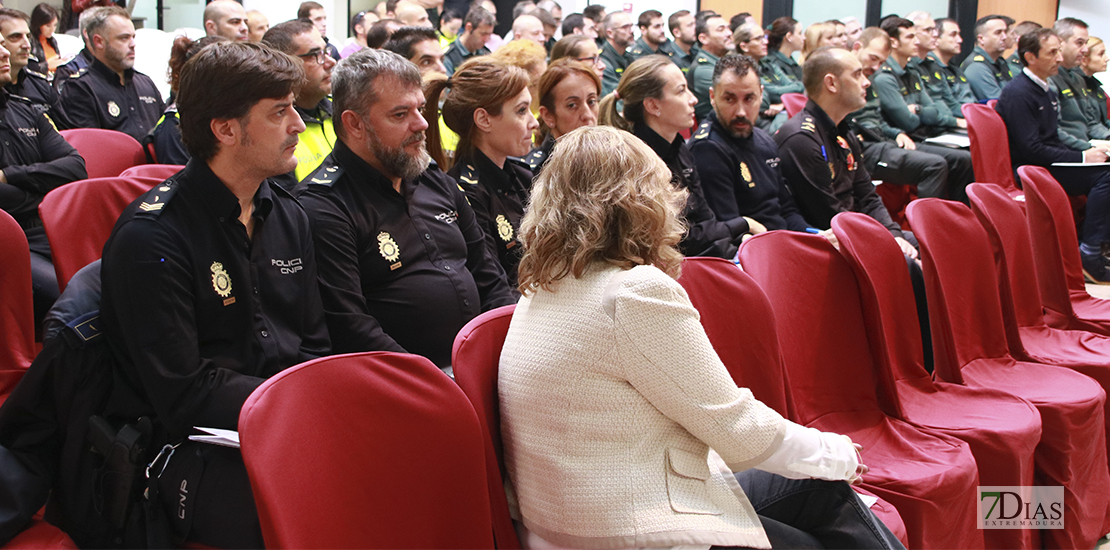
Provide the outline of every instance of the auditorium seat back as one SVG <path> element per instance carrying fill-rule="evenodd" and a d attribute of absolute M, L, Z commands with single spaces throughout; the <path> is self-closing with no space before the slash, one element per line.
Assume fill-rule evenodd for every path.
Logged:
<path fill-rule="evenodd" d="M 999 184 L 1014 198 L 1022 195 L 1015 182 L 1011 162 L 1007 129 L 1002 119 L 992 107 L 980 104 L 964 104 L 960 109 L 967 123 L 974 173 L 977 181 Z"/>
<path fill-rule="evenodd" d="M 112 130 L 93 128 L 78 128 L 80 129 L 63 130 L 59 133 L 78 151 L 85 161 L 88 178 L 117 177 L 127 168 L 146 163 L 146 156 L 140 143 L 128 134 Z"/>
<path fill-rule="evenodd" d="M 31 279 L 30 254 L 26 237 L 20 225 L 6 212 L 0 211 L 0 254 L 4 259 L 0 273 L 0 335 L 3 339 L 0 349 L 0 402 L 11 392 L 35 357 L 35 333 Z"/>

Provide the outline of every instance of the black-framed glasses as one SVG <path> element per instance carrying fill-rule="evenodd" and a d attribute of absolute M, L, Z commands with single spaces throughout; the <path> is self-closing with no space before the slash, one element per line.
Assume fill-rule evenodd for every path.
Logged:
<path fill-rule="evenodd" d="M 311 60 L 314 59 L 318 65 L 325 65 L 326 60 L 329 56 L 325 50 L 317 50 L 302 54 L 296 56 L 300 58 L 306 63 Z"/>
<path fill-rule="evenodd" d="M 576 61 L 588 64 L 589 65 L 597 65 L 599 58 L 598 54 L 590 57 L 585 57 L 575 58 Z"/>

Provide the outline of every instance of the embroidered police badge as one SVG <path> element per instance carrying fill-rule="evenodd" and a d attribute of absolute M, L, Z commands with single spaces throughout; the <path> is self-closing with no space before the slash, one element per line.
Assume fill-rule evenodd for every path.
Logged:
<path fill-rule="evenodd" d="M 513 229 L 509 221 L 505 217 L 504 215 L 498 215 L 495 220 L 497 225 L 498 236 L 504 241 L 508 242 L 513 239 Z"/>
<path fill-rule="evenodd" d="M 212 283 L 215 291 L 221 298 L 228 298 L 232 290 L 232 285 L 230 278 L 221 262 L 213 262 L 210 268 L 212 273 Z"/>

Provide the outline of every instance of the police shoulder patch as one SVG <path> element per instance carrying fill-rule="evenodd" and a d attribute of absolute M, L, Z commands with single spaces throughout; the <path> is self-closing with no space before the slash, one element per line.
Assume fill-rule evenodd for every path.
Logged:
<path fill-rule="evenodd" d="M 692 138 L 697 140 L 704 139 L 710 135 L 711 124 L 709 120 L 705 120 L 699 125 Z"/>
<path fill-rule="evenodd" d="M 977 55 L 973 57 L 973 61 L 979 62 L 984 61 L 985 61 L 985 57 L 981 55 Z"/>
<path fill-rule="evenodd" d="M 77 71 L 69 75 L 69 78 L 74 79 L 79 77 L 87 73 L 88 72 L 88 68 L 86 67 L 82 67 L 84 68 L 81 68 Z"/>
<path fill-rule="evenodd" d="M 140 217 L 155 218 L 159 217 L 165 206 L 174 196 L 178 187 L 176 181 L 171 178 L 159 184 L 143 195 L 142 200 L 139 205 L 135 216 Z"/>
<path fill-rule="evenodd" d="M 308 185 L 320 185 L 330 187 L 334 185 L 345 171 L 333 162 L 324 162 L 319 166 L 317 170 L 308 176 Z"/>
<path fill-rule="evenodd" d="M 462 167 L 459 176 L 459 180 L 467 184 L 476 185 L 479 183 L 477 169 L 471 164 L 467 164 Z"/>
<path fill-rule="evenodd" d="M 30 76 L 44 80 L 49 80 L 48 76 L 39 72 L 28 69 L 26 69 L 26 73 Z"/>
<path fill-rule="evenodd" d="M 543 151 L 539 149 L 536 149 L 526 156 L 523 160 L 526 162 L 530 169 L 535 170 L 541 163 L 543 159 Z"/>

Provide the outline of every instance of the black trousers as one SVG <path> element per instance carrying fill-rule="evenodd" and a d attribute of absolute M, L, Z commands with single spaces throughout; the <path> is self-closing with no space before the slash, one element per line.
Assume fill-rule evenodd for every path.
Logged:
<path fill-rule="evenodd" d="M 918 143 L 915 150 L 902 149 L 893 141 L 879 142 L 863 142 L 865 164 L 874 179 L 898 185 L 916 185 L 920 198 L 945 198 L 967 202 L 965 186 L 975 180 L 969 151 Z"/>
<path fill-rule="evenodd" d="M 1067 167 L 1051 166 L 1047 169 L 1061 185 L 1067 194 L 1072 196 L 1087 195 L 1086 211 L 1080 236 L 1081 243 L 1097 248 L 1104 243 L 1110 243 L 1110 168 L 1102 166 L 1081 167 L 1083 166 Z"/>
<path fill-rule="evenodd" d="M 246 470 L 239 450 L 186 440 L 177 449 L 159 479 L 160 499 L 176 539 L 221 548 L 264 548 L 260 524 Z"/>

